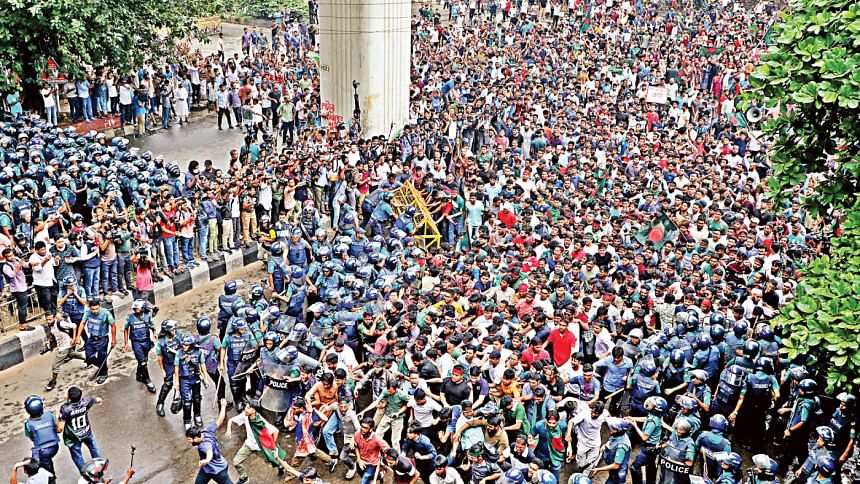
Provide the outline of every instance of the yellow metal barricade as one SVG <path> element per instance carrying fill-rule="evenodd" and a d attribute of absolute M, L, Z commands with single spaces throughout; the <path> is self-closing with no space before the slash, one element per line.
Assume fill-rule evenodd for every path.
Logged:
<path fill-rule="evenodd" d="M 403 184 L 403 185 L 393 192 L 394 196 L 392 207 L 399 217 L 402 214 L 407 206 L 415 207 L 417 211 L 413 221 L 416 229 L 414 236 L 416 242 L 426 250 L 435 247 L 439 248 L 441 243 L 441 235 L 421 195 L 410 180 Z"/>

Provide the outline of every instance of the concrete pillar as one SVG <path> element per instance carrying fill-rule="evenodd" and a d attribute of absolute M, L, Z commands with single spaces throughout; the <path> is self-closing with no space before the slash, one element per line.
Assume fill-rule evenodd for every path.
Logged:
<path fill-rule="evenodd" d="M 319 28 L 321 83 L 321 103 L 333 103 L 335 114 L 341 116 L 345 124 L 352 117 L 354 106 L 353 79 L 359 83 L 358 92 L 365 137 L 396 132 L 408 119 L 410 71 L 410 50 L 411 0 L 322 0 L 319 7 Z"/>

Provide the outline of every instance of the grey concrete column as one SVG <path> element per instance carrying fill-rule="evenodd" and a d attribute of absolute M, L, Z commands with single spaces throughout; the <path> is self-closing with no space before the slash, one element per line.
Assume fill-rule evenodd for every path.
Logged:
<path fill-rule="evenodd" d="M 365 137 L 381 134 L 388 135 L 393 124 L 395 132 L 408 120 L 410 69 L 410 48 L 411 0 L 321 0 L 319 8 L 319 33 L 321 77 L 321 102 L 335 105 L 335 111 L 346 123 L 352 116 L 354 107 L 353 80 L 359 83 L 358 92 Z"/>

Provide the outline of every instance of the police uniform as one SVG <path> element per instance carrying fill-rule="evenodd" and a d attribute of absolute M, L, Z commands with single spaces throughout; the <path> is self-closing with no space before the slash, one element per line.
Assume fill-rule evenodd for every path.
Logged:
<path fill-rule="evenodd" d="M 234 294 L 223 294 L 218 297 L 218 307 L 219 309 L 217 318 L 218 322 L 218 326 L 220 334 L 220 338 L 223 339 L 226 331 L 228 322 L 233 315 L 232 310 L 232 306 L 236 301 L 240 300 L 238 295 Z"/>
<path fill-rule="evenodd" d="M 640 452 L 634 461 L 631 466 L 631 476 L 633 484 L 642 484 L 642 467 L 645 466 L 646 478 L 645 482 L 650 483 L 656 482 L 657 471 L 656 464 L 657 457 L 659 453 L 658 445 L 660 444 L 662 435 L 662 421 L 661 417 L 650 413 L 643 424 L 641 431 L 648 437 L 640 448 Z"/>
<path fill-rule="evenodd" d="M 180 348 L 180 338 L 178 332 L 171 338 L 165 333 L 160 334 L 155 346 L 157 355 L 161 357 L 161 362 L 163 370 L 165 374 L 163 383 L 158 398 L 158 404 L 163 404 L 173 386 L 174 378 L 174 367 L 176 354 Z"/>
<path fill-rule="evenodd" d="M 687 461 L 693 461 L 695 454 L 695 445 L 693 441 L 690 437 L 679 438 L 675 432 L 672 433 L 661 453 L 660 465 L 661 469 L 659 484 L 688 484 L 690 481 L 689 477 L 692 466 L 685 465 Z"/>
<path fill-rule="evenodd" d="M 610 471 L 605 484 L 625 484 L 627 475 L 629 458 L 631 451 L 631 444 L 628 436 L 625 432 L 624 434 L 611 436 L 605 445 L 604 451 L 602 457 L 603 461 L 608 465 L 614 464 L 619 464 L 619 468 Z"/>
<path fill-rule="evenodd" d="M 86 295 L 82 286 L 75 284 L 73 291 L 66 299 L 61 306 L 62 311 L 69 316 L 69 318 L 75 325 L 79 325 L 87 309 L 84 303 L 83 303 L 75 296 L 78 296 L 85 301 L 86 299 Z M 62 298 L 69 292 L 67 286 L 62 286 L 59 291 L 59 297 Z"/>
<path fill-rule="evenodd" d="M 644 402 L 648 397 L 660 394 L 660 385 L 654 378 L 646 376 L 640 373 L 633 376 L 630 385 L 631 390 L 630 405 L 630 416 L 639 417 L 647 415 L 648 413 L 644 406 Z"/>
<path fill-rule="evenodd" d="M 726 368 L 721 372 L 716 393 L 712 398 L 711 411 L 711 415 L 719 413 L 726 416 L 732 413 L 736 407 L 737 402 L 746 383 L 746 373 L 739 367 L 733 365 Z"/>
<path fill-rule="evenodd" d="M 271 255 L 267 264 L 267 273 L 271 275 L 273 287 L 272 288 L 273 293 L 282 295 L 286 287 L 289 269 L 283 257 Z"/>
<path fill-rule="evenodd" d="M 247 333 L 240 334 L 235 332 L 227 336 L 224 340 L 222 346 L 222 351 L 226 352 L 225 358 L 229 380 L 234 402 L 237 406 L 243 404 L 245 400 L 247 376 L 241 376 L 237 379 L 232 378 L 237 372 L 241 372 L 240 365 L 243 367 L 249 366 L 252 361 L 250 354 L 253 353 L 253 359 L 256 359 L 257 355 L 256 351 L 247 351 L 256 348 L 256 343 L 251 335 Z"/>
<path fill-rule="evenodd" d="M 98 375 L 101 377 L 106 377 L 108 372 L 108 366 L 106 361 L 111 328 L 115 323 L 113 315 L 104 308 L 100 308 L 97 313 L 93 314 L 91 310 L 87 310 L 82 321 L 86 326 L 88 338 L 84 346 L 87 364 L 91 364 L 100 367 Z"/>
<path fill-rule="evenodd" d="M 735 428 L 738 440 L 754 448 L 760 448 L 764 443 L 766 424 L 765 416 L 772 403 L 774 392 L 778 387 L 778 383 L 774 377 L 762 371 L 756 371 L 747 378 L 746 385 L 741 391 L 744 401 L 737 417 Z"/>
<path fill-rule="evenodd" d="M 713 457 L 720 452 L 731 452 L 731 444 L 727 438 L 720 432 L 709 430 L 701 433 L 696 442 L 696 448 L 701 450 L 704 458 L 707 471 L 707 477 L 713 479 L 717 476 L 721 468 L 720 463 Z"/>
<path fill-rule="evenodd" d="M 186 425 L 190 424 L 192 416 L 192 410 L 196 423 L 202 423 L 201 416 L 201 379 L 204 378 L 201 374 L 201 366 L 205 364 L 204 356 L 200 349 L 193 345 L 188 351 L 181 347 L 176 353 L 174 363 L 179 379 L 179 389 L 182 401 L 183 415 L 183 420 Z"/>
<path fill-rule="evenodd" d="M 221 342 L 217 336 L 207 334 L 199 337 L 196 347 L 200 350 L 207 373 L 212 381 L 216 382 L 216 391 L 218 401 L 224 398 L 226 385 L 219 371 L 219 353 L 221 346 Z"/>
<path fill-rule="evenodd" d="M 54 468 L 53 459 L 59 451 L 59 436 L 56 431 L 57 421 L 53 412 L 49 411 L 45 411 L 40 417 L 30 417 L 25 423 L 25 436 L 30 439 L 33 444 L 31 451 L 31 458 L 39 461 L 39 467 L 55 475 Z"/>
<path fill-rule="evenodd" d="M 139 316 L 133 312 L 127 316 L 125 328 L 128 333 L 132 348 L 137 364 L 136 378 L 138 382 L 148 383 L 151 381 L 147 364 L 149 354 L 153 346 L 153 342 L 151 338 L 151 334 L 153 327 L 151 312 L 144 312 Z"/>

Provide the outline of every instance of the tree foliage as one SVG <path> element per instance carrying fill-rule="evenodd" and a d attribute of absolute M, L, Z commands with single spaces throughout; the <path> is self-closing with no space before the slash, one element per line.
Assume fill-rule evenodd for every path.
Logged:
<path fill-rule="evenodd" d="M 832 239 L 831 254 L 816 259 L 804 267 L 795 298 L 784 307 L 777 319 L 778 323 L 786 326 L 788 335 L 784 342 L 786 355 L 792 359 L 805 354 L 810 354 L 816 357 L 830 388 L 838 388 L 856 392 L 860 387 L 860 316 L 860 217 L 860 203 L 856 203 L 842 221 L 842 235 Z"/>
<path fill-rule="evenodd" d="M 857 390 L 860 386 L 860 240 L 860 110 L 860 5 L 854 0 L 794 0 L 785 11 L 781 22 L 774 26 L 773 44 L 752 77 L 754 95 L 769 108 L 778 107 L 780 115 L 764 124 L 763 131 L 774 140 L 769 152 L 773 172 L 768 181 L 771 194 L 781 202 L 798 198 L 816 216 L 839 219 L 842 235 L 832 239 L 830 254 L 821 257 L 800 268 L 801 275 L 795 298 L 783 307 L 775 323 L 785 326 L 784 352 L 790 359 L 812 354 L 831 389 Z"/>
<path fill-rule="evenodd" d="M 197 16 L 206 14 L 208 2 L 204 0 L 139 0 L 129 1 L 91 0 L 0 0 L 0 68 L 16 74 L 25 82 L 32 82 L 44 71 L 49 57 L 54 57 L 63 73 L 75 77 L 85 73 L 88 65 L 93 67 L 105 64 L 124 70 L 140 64 L 147 58 L 158 59 L 172 54 L 175 39 L 181 38 L 192 31 Z"/>
<path fill-rule="evenodd" d="M 783 14 L 783 21 L 774 26 L 774 44 L 762 58 L 762 63 L 751 78 L 757 96 L 766 101 L 768 107 L 778 106 L 781 114 L 764 125 L 764 131 L 774 139 L 775 145 L 770 154 L 774 174 L 769 180 L 770 189 L 776 197 L 783 200 L 793 197 L 795 189 L 805 182 L 808 174 L 817 174 L 821 179 L 814 192 L 803 198 L 804 205 L 821 215 L 831 208 L 852 206 L 860 190 L 860 72 L 860 4 L 853 0 L 794 0 Z"/>

